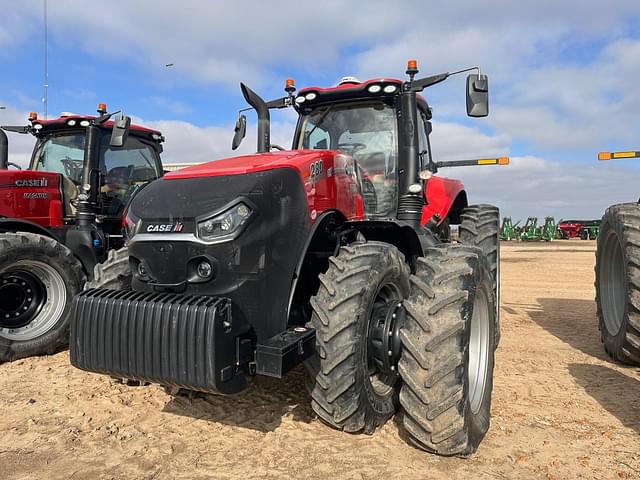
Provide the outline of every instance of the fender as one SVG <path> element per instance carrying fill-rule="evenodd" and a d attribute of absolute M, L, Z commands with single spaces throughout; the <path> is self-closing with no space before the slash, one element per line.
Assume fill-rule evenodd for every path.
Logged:
<path fill-rule="evenodd" d="M 448 216 L 452 224 L 459 223 L 459 216 L 462 210 L 468 206 L 467 197 L 463 183 L 458 180 L 450 179 L 445 177 L 433 176 L 426 183 L 425 196 L 426 204 L 423 208 L 421 220 L 421 225 L 425 225 L 436 213 L 440 216 L 440 222 L 443 222 Z"/>
<path fill-rule="evenodd" d="M 51 238 L 57 241 L 61 240 L 49 230 L 36 223 L 26 220 L 7 218 L 0 218 L 0 233 L 15 232 L 25 232 L 37 234 Z"/>

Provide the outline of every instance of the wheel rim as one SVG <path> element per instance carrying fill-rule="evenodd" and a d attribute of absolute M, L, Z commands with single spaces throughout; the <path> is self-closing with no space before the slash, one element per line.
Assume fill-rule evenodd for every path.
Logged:
<path fill-rule="evenodd" d="M 618 236 L 612 231 L 605 239 L 602 256 L 601 274 L 599 280 L 599 289 L 601 293 L 602 310 L 605 327 L 610 335 L 615 336 L 620 330 L 622 326 L 626 300 L 625 287 L 625 274 L 624 257 Z"/>
<path fill-rule="evenodd" d="M 490 345 L 490 325 L 489 304 L 487 296 L 484 290 L 479 288 L 476 292 L 470 328 L 468 377 L 469 389 L 469 399 L 472 411 L 475 415 L 480 411 L 483 401 L 488 374 L 489 355 Z"/>
<path fill-rule="evenodd" d="M 0 274 L 0 337 L 13 341 L 27 341 L 41 336 L 49 331 L 57 323 L 65 309 L 67 298 L 65 283 L 59 272 L 51 266 L 42 262 L 33 260 L 23 260 L 16 263 Z"/>
<path fill-rule="evenodd" d="M 368 338 L 366 344 L 366 356 L 368 377 L 369 383 L 375 393 L 381 396 L 388 394 L 395 386 L 399 377 L 397 369 L 397 365 L 401 350 L 401 342 L 399 336 L 399 331 L 404 321 L 404 311 L 401 304 L 402 296 L 398 287 L 393 284 L 385 284 L 380 289 L 375 299 L 371 313 L 368 328 Z"/>

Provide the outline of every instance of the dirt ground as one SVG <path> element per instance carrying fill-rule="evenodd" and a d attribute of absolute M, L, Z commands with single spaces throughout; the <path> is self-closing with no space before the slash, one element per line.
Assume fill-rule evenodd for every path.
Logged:
<path fill-rule="evenodd" d="M 259 378 L 250 392 L 233 398 L 209 396 L 201 399 L 171 398 L 158 386 L 132 387 L 115 384 L 106 377 L 84 373 L 69 366 L 67 353 L 0 365 L 0 479 L 187 478 L 253 479 L 258 478 L 376 479 L 381 478 L 423 479 L 428 478 L 548 478 L 640 478 L 640 370 L 616 365 L 607 360 L 600 345 L 593 298 L 594 242 L 567 241 L 550 244 L 509 244 L 502 248 L 502 341 L 497 352 L 491 429 L 476 455 L 470 459 L 441 458 L 421 452 L 410 446 L 398 422 L 392 421 L 372 436 L 344 434 L 330 429 L 314 418 L 303 385 L 303 370 L 296 371 L 282 382 Z"/>

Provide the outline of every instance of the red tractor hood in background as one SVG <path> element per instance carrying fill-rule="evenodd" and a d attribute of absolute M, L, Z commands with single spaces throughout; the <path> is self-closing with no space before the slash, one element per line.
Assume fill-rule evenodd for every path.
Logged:
<path fill-rule="evenodd" d="M 217 160 L 167 173 L 163 180 L 174 180 L 199 177 L 231 175 L 252 173 L 279 168 L 290 168 L 296 170 L 305 186 L 311 219 L 315 219 L 317 215 L 329 209 L 338 209 L 349 219 L 362 218 L 362 198 L 355 199 L 347 186 L 354 180 L 340 174 L 333 162 L 339 152 L 328 150 L 296 150 L 247 155 Z M 442 177 L 434 176 L 428 181 L 425 194 L 427 201 L 424 207 L 421 222 L 423 226 L 435 214 L 440 215 L 440 221 L 444 221 L 459 194 L 464 194 L 464 187 L 461 181 Z M 315 164 L 322 159 L 322 173 L 316 177 L 312 177 L 312 164 Z"/>
<path fill-rule="evenodd" d="M 44 227 L 63 226 L 63 211 L 61 185 L 61 176 L 56 173 L 25 170 L 0 170 L 0 217 L 31 221 Z"/>

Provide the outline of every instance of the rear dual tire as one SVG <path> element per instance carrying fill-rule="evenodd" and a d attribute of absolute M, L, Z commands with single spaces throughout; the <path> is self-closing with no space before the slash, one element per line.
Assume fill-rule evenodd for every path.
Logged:
<path fill-rule="evenodd" d="M 409 270 L 401 253 L 393 245 L 377 242 L 367 242 L 341 248 L 337 256 L 331 257 L 328 270 L 319 276 L 320 286 L 317 294 L 311 301 L 313 311 L 310 325 L 316 329 L 316 354 L 305 363 L 310 375 L 308 389 L 312 399 L 312 408 L 319 418 L 332 427 L 351 433 L 360 432 L 371 433 L 393 416 L 398 407 L 399 376 L 380 374 L 375 357 L 371 358 L 368 339 L 371 323 L 378 313 L 383 315 L 386 309 L 397 307 L 409 293 Z"/>
<path fill-rule="evenodd" d="M 469 456 L 475 451 L 489 429 L 496 332 L 495 301 L 491 275 L 481 252 L 476 248 L 460 245 L 449 245 L 429 249 L 424 258 L 419 259 L 415 275 L 411 276 L 412 290 L 410 298 L 405 301 L 407 316 L 401 334 L 403 353 L 398 367 L 403 380 L 400 401 L 404 411 L 404 426 L 414 444 L 424 450 L 446 456 Z"/>
<path fill-rule="evenodd" d="M 310 325 L 316 329 L 316 354 L 306 362 L 310 376 L 308 385 L 312 400 L 312 408 L 325 423 L 343 431 L 371 433 L 397 412 L 398 399 L 405 411 L 404 424 L 413 442 L 420 448 L 443 455 L 471 455 L 488 430 L 495 343 L 495 302 L 490 271 L 479 248 L 449 243 L 427 251 L 425 257 L 418 260 L 416 275 L 410 275 L 403 257 L 395 247 L 385 243 L 367 242 L 341 248 L 337 256 L 331 257 L 328 271 L 321 275 L 319 292 L 311 301 L 313 312 Z M 401 301 L 404 305 L 405 320 L 402 327 L 391 325 L 385 331 L 398 330 L 402 346 L 401 353 L 389 347 L 389 357 L 400 363 L 392 368 L 376 368 L 379 358 L 371 359 L 370 350 L 384 339 L 369 337 L 372 323 L 385 308 L 395 309 Z"/>

